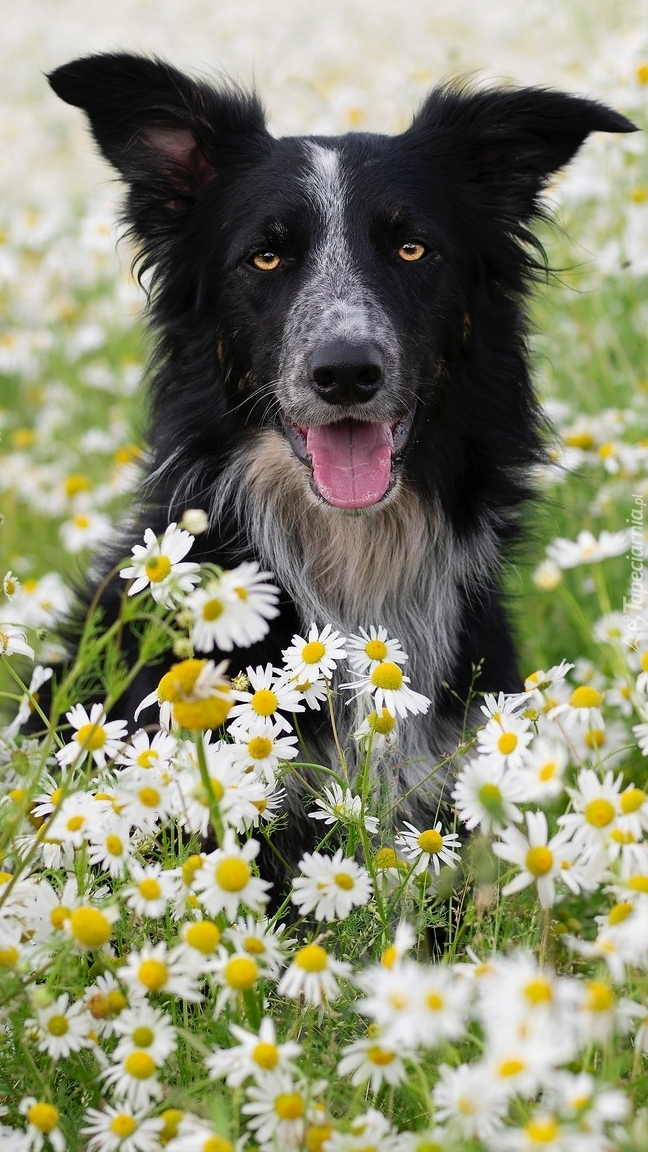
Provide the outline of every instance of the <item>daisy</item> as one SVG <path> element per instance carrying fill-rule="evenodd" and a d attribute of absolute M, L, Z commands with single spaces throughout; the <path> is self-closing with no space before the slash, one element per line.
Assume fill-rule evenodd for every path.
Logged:
<path fill-rule="evenodd" d="M 69 995 L 65 993 L 58 997 L 48 1006 L 37 1011 L 35 1018 L 28 1019 L 25 1023 L 26 1032 L 33 1032 L 38 1050 L 46 1053 L 54 1060 L 62 1059 L 84 1048 L 91 1047 L 94 1042 L 88 1035 L 93 1025 L 83 1001 L 77 1001 L 69 1005 Z"/>
<path fill-rule="evenodd" d="M 418 875 L 426 870 L 431 863 L 436 874 L 440 874 L 440 862 L 453 868 L 460 859 L 460 855 L 456 848 L 461 844 L 457 833 L 442 834 L 440 821 L 435 824 L 434 828 L 419 830 L 411 823 L 403 821 L 407 831 L 398 833 L 395 842 L 396 846 L 410 862 L 414 864 L 413 875 Z"/>
<path fill-rule="evenodd" d="M 377 628 L 371 625 L 368 633 L 360 627 L 360 635 L 353 634 L 347 639 L 348 657 L 350 666 L 356 671 L 365 672 L 373 670 L 377 663 L 387 660 L 399 664 L 404 664 L 409 657 L 403 652 L 399 639 L 389 639 L 387 631 L 384 627 Z"/>
<path fill-rule="evenodd" d="M 322 677 L 307 678 L 296 676 L 288 676 L 288 683 L 299 693 L 300 698 L 307 707 L 313 710 L 320 710 L 320 703 L 327 700 L 327 687 L 326 680 Z"/>
<path fill-rule="evenodd" d="M 408 1143 L 404 1144 L 407 1136 L 396 1131 L 388 1119 L 379 1110 L 371 1108 L 367 1112 L 351 1119 L 350 1132 L 346 1133 L 334 1132 L 326 1141 L 324 1146 L 327 1152 L 379 1152 L 410 1152 L 412 1146 Z M 413 1152 L 418 1152 L 416 1143 Z M 425 1142 L 421 1146 L 425 1151 Z"/>
<path fill-rule="evenodd" d="M 14 1145 L 9 1145 L 7 1152 L 33 1152 L 41 1152 L 46 1138 L 55 1152 L 65 1152 L 67 1145 L 66 1139 L 58 1126 L 59 1114 L 58 1108 L 50 1103 L 28 1096 L 21 1100 L 18 1107 L 20 1113 L 27 1119 L 27 1128 L 24 1134 L 24 1138 Z"/>
<path fill-rule="evenodd" d="M 88 860 L 91 865 L 97 866 L 114 878 L 121 878 L 130 866 L 134 847 L 129 831 L 129 825 L 115 815 L 102 821 L 100 826 L 92 826 L 88 834 Z"/>
<path fill-rule="evenodd" d="M 262 1084 L 250 1085 L 246 1091 L 247 1102 L 242 1105 L 241 1112 L 249 1118 L 247 1122 L 257 1141 L 262 1145 L 279 1148 L 284 1152 L 296 1152 L 303 1147 L 303 1141 L 308 1100 L 304 1083 L 295 1083 L 290 1074 L 277 1072 L 266 1075 Z"/>
<path fill-rule="evenodd" d="M 248 667 L 246 671 L 251 691 L 234 691 L 233 696 L 238 701 L 230 711 L 231 721 L 227 730 L 236 738 L 239 732 L 245 733 L 251 725 L 262 723 L 269 727 L 275 726 L 277 730 L 292 732 L 292 726 L 286 718 L 281 715 L 281 711 L 298 712 L 304 711 L 299 691 L 286 678 L 269 663 L 265 667 L 259 666 L 255 669 Z"/>
<path fill-rule="evenodd" d="M 177 1046 L 176 1032 L 169 1015 L 145 1002 L 122 1011 L 114 1023 L 114 1032 L 120 1038 L 111 1058 L 116 1061 L 122 1059 L 134 1050 L 145 1050 L 152 1058 L 157 1066 L 161 1066 Z"/>
<path fill-rule="evenodd" d="M 384 707 L 390 715 L 406 717 L 409 711 L 413 714 L 426 713 L 431 703 L 430 699 L 419 693 L 414 692 L 409 686 L 410 678 L 403 675 L 399 666 L 392 661 L 385 660 L 377 664 L 369 674 L 353 683 L 341 684 L 341 689 L 356 689 L 356 697 L 368 693 L 373 695 L 375 710 L 379 715 Z"/>
<path fill-rule="evenodd" d="M 564 791 L 564 776 L 569 760 L 569 754 L 565 743 L 542 737 L 535 741 L 527 756 L 519 778 L 523 801 L 542 803 L 559 795 Z"/>
<path fill-rule="evenodd" d="M 598 540 L 588 530 L 583 530 L 578 534 L 576 542 L 563 538 L 556 538 L 546 549 L 547 557 L 555 562 L 560 569 L 572 568 L 580 565 L 598 562 L 609 557 L 617 556 L 626 551 L 629 541 L 629 533 L 625 530 L 613 533 L 603 530 Z"/>
<path fill-rule="evenodd" d="M 299 867 L 302 874 L 293 881 L 292 902 L 297 905 L 302 916 L 312 912 L 317 920 L 345 919 L 354 907 L 366 904 L 372 895 L 372 884 L 368 873 L 352 859 L 344 857 L 341 847 L 332 858 L 319 853 L 305 854 L 300 862 Z"/>
<path fill-rule="evenodd" d="M 490 757 L 478 756 L 464 764 L 458 776 L 456 785 L 452 795 L 459 817 L 470 831 L 479 825 L 483 833 L 500 832 L 508 823 L 521 821 L 523 815 L 515 802 L 523 799 L 519 776 L 507 770 L 503 762 L 495 760 Z"/>
<path fill-rule="evenodd" d="M 134 596 L 148 586 L 154 599 L 167 609 L 173 608 L 176 599 L 183 594 L 190 592 L 199 579 L 199 564 L 191 562 L 180 563 L 190 550 L 195 538 L 172 522 L 167 528 L 160 542 L 151 528 L 146 529 L 144 535 L 144 545 L 135 545 L 132 549 L 134 564 L 120 570 L 120 576 L 124 579 L 133 581 L 128 590 L 128 596 Z"/>
<path fill-rule="evenodd" d="M 267 890 L 273 885 L 253 875 L 251 864 L 258 854 L 261 845 L 251 838 L 242 846 L 237 845 L 233 832 L 226 830 L 222 847 L 205 856 L 194 878 L 194 888 L 202 905 L 210 915 L 214 916 L 223 910 L 229 921 L 234 921 L 241 903 L 252 912 L 261 912 L 268 899 Z"/>
<path fill-rule="evenodd" d="M 606 772 L 602 781 L 593 769 L 582 769 L 577 776 L 577 787 L 567 789 L 572 802 L 573 811 L 560 816 L 557 821 L 560 825 L 592 851 L 600 847 L 606 838 L 617 826 L 620 813 L 620 793 L 624 778 L 619 774 L 615 781 L 613 771 Z"/>
<path fill-rule="evenodd" d="M 168 770 L 172 763 L 177 750 L 177 739 L 169 733 L 164 731 L 158 731 L 152 737 L 144 730 L 138 730 L 123 747 L 116 758 L 116 763 L 130 768 L 147 770 L 154 767 L 161 771 Z"/>
<path fill-rule="evenodd" d="M 234 1145 L 224 1137 L 209 1123 L 193 1115 L 180 1113 L 177 1117 L 173 1114 L 180 1110 L 168 1109 L 162 1115 L 165 1119 L 165 1124 L 162 1143 L 166 1152 L 234 1152 Z"/>
<path fill-rule="evenodd" d="M 15 654 L 24 655 L 34 660 L 34 650 L 27 644 L 25 633 L 19 628 L 3 623 L 0 629 L 0 656 L 9 656 Z"/>
<path fill-rule="evenodd" d="M 533 738 L 529 720 L 510 714 L 498 714 L 498 718 L 493 717 L 477 734 L 479 754 L 491 756 L 513 770 L 519 769 L 525 762 L 527 748 Z"/>
<path fill-rule="evenodd" d="M 236 951 L 252 956 L 270 976 L 277 976 L 284 962 L 285 953 L 290 941 L 282 937 L 283 924 L 274 929 L 266 918 L 249 915 L 240 919 L 224 933 L 225 938 L 232 943 Z"/>
<path fill-rule="evenodd" d="M 549 841 L 546 816 L 543 811 L 526 812 L 528 839 L 516 828 L 510 827 L 501 832 L 502 840 L 493 844 L 492 851 L 497 856 L 520 867 L 520 873 L 502 889 L 503 895 L 509 895 L 533 883 L 537 885 L 539 903 L 547 909 L 555 902 L 555 879 L 561 874 L 561 864 L 564 859 L 573 860 L 577 854 L 577 849 L 572 840 L 570 831 L 561 830 Z"/>
<path fill-rule="evenodd" d="M 121 889 L 120 897 L 124 899 L 127 906 L 133 910 L 137 916 L 159 919 L 165 914 L 168 903 L 174 900 L 177 892 L 177 881 L 171 871 L 163 871 L 161 865 L 152 863 L 143 867 L 136 861 L 132 859 L 129 869 L 133 883 Z"/>
<path fill-rule="evenodd" d="M 205 747 L 209 785 L 225 824 L 236 831 L 251 826 L 259 816 L 259 807 L 266 801 L 266 784 L 252 772 L 246 772 L 243 766 L 233 764 L 230 750 L 235 746 L 225 744 Z M 179 794 L 179 802 L 173 806 L 183 828 L 204 838 L 208 834 L 211 818 L 210 797 L 196 763 L 190 769 L 176 773 L 170 792 Z M 187 752 L 189 756 L 194 745 L 187 745 Z"/>
<path fill-rule="evenodd" d="M 88 1108 L 84 1116 L 86 1124 L 80 1131 L 81 1135 L 89 1138 L 87 1142 L 87 1152 L 156 1152 L 159 1148 L 159 1137 L 164 1127 L 164 1121 L 161 1117 L 147 1118 L 148 1109 L 136 1110 L 124 1105 L 116 1108 L 106 1103 L 103 1110 Z"/>
<path fill-rule="evenodd" d="M 241 729 L 236 732 L 237 742 L 229 746 L 228 753 L 231 758 L 231 763 L 245 772 L 251 769 L 271 785 L 275 784 L 275 773 L 280 763 L 294 759 L 299 753 L 297 738 L 293 736 L 281 736 L 283 726 L 267 718 L 254 721 L 245 733 Z"/>
<path fill-rule="evenodd" d="M 44 667 L 40 665 L 35 665 L 26 693 L 22 697 L 15 718 L 4 730 L 3 735 L 5 739 L 10 740 L 16 736 L 20 729 L 31 717 L 34 713 L 34 706 L 39 700 L 39 691 L 43 684 L 50 680 L 53 674 L 53 669 Z"/>
<path fill-rule="evenodd" d="M 277 605 L 279 590 L 274 584 L 266 582 L 272 573 L 260 571 L 257 562 L 245 562 L 234 570 L 224 572 L 201 589 L 194 591 L 187 599 L 186 606 L 193 615 L 192 642 L 199 651 L 210 652 L 215 646 L 224 651 L 230 651 L 235 647 L 247 647 L 261 640 L 268 632 L 268 620 L 275 618 L 279 611 Z"/>
<path fill-rule="evenodd" d="M 369 1081 L 369 1090 L 376 1093 L 384 1083 L 395 1086 L 403 1082 L 408 1074 L 403 1060 L 415 1058 L 415 1050 L 392 1046 L 379 1038 L 369 1036 L 357 1040 L 341 1049 L 342 1056 L 337 1065 L 337 1072 L 342 1077 L 347 1077 L 351 1073 L 350 1082 L 354 1087 Z"/>
<path fill-rule="evenodd" d="M 126 958 L 126 962 L 119 970 L 120 978 L 139 998 L 151 992 L 162 992 L 175 995 L 186 1001 L 197 1002 L 202 999 L 202 994 L 197 990 L 194 974 L 187 971 L 185 953 L 182 948 L 176 948 L 169 952 L 163 940 L 154 945 L 148 943 L 144 944 L 141 950 L 130 952 Z"/>
<path fill-rule="evenodd" d="M 299 999 L 303 996 L 305 1003 L 318 1007 L 325 1007 L 328 1001 L 336 1000 L 340 991 L 336 977 L 349 978 L 352 970 L 349 963 L 335 959 L 320 944 L 314 943 L 300 948 L 295 955 L 292 963 L 284 973 L 277 987 L 278 993 L 291 999 Z"/>
<path fill-rule="evenodd" d="M 59 765 L 63 767 L 76 764 L 84 754 L 90 754 L 97 767 L 104 768 L 108 759 L 113 759 L 121 749 L 127 728 L 126 722 L 121 720 L 107 721 L 103 705 L 95 702 L 91 707 L 89 716 L 83 704 L 76 704 L 66 714 L 67 719 L 75 731 L 69 744 L 57 751 L 56 756 Z"/>
<path fill-rule="evenodd" d="M 367 741 L 371 738 L 371 747 L 372 753 L 378 754 L 387 747 L 395 744 L 397 739 L 397 718 L 389 712 L 384 706 L 380 712 L 373 710 L 365 718 L 356 731 L 352 733 L 354 739 Z"/>
<path fill-rule="evenodd" d="M 84 549 L 105 543 L 111 532 L 112 528 L 110 520 L 103 514 L 88 507 L 79 511 L 70 519 L 61 524 L 59 532 L 65 550 L 70 553 L 76 553 Z"/>
<path fill-rule="evenodd" d="M 346 639 L 328 624 L 319 632 L 314 622 L 309 628 L 307 640 L 297 634 L 293 636 L 291 645 L 283 651 L 284 663 L 290 674 L 307 678 L 311 680 L 321 676 L 331 679 L 339 661 L 348 656 L 345 647 Z"/>
<path fill-rule="evenodd" d="M 312 811 L 308 813 L 310 818 L 323 821 L 328 825 L 339 823 L 346 825 L 356 826 L 362 822 L 367 831 L 374 835 L 378 829 L 379 821 L 377 817 L 362 815 L 362 800 L 360 796 L 352 794 L 350 789 L 343 790 L 339 783 L 335 782 L 323 788 L 324 796 L 317 799 L 315 803 L 319 811 Z"/>
<path fill-rule="evenodd" d="M 435 1109 L 435 1120 L 442 1122 L 450 1121 L 466 1139 L 475 1137 L 490 1144 L 495 1136 L 498 1141 L 509 1106 L 508 1098 L 493 1091 L 492 1079 L 482 1066 L 465 1064 L 452 1068 L 444 1064 L 439 1068 L 439 1079 L 432 1092 Z"/>
<path fill-rule="evenodd" d="M 100 1073 L 100 1078 L 118 1101 L 124 1101 L 135 1110 L 148 1111 L 153 1101 L 162 1099 L 164 1090 L 157 1078 L 157 1066 L 152 1056 L 146 1050 L 132 1049 L 124 1057 Z"/>
<path fill-rule="evenodd" d="M 124 772 L 119 777 L 117 789 L 117 804 L 121 820 L 126 824 L 135 828 L 144 835 L 154 835 L 160 822 L 171 814 L 173 801 L 170 781 L 153 769 L 143 770 L 139 769 L 136 773 Z"/>
<path fill-rule="evenodd" d="M 589 684 L 581 684 L 573 690 L 567 702 L 561 703 L 551 709 L 548 713 L 548 718 L 552 720 L 561 715 L 563 723 L 569 728 L 575 725 L 587 726 L 591 728 L 604 729 L 604 722 L 601 710 L 604 698 L 603 694 Z"/>
<path fill-rule="evenodd" d="M 220 989 L 214 1008 L 214 1016 L 216 1020 L 225 1007 L 235 1008 L 240 1002 L 241 996 L 251 992 L 256 988 L 261 977 L 261 972 L 256 960 L 247 954 L 243 955 L 235 953 L 229 954 L 222 949 L 215 958 L 211 970 Z"/>
<path fill-rule="evenodd" d="M 262 1082 L 267 1073 L 294 1073 L 293 1059 L 301 1052 L 301 1046 L 293 1041 L 277 1044 L 274 1022 L 268 1017 L 263 1017 L 257 1033 L 248 1032 L 235 1024 L 230 1024 L 230 1032 L 239 1043 L 231 1048 L 218 1049 L 205 1059 L 205 1064 L 212 1078 L 225 1078 L 228 1087 L 238 1087 L 250 1077 Z"/>

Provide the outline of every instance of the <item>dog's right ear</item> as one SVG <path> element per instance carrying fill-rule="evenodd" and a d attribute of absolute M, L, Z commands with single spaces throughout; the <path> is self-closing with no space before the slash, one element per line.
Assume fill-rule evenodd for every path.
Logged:
<path fill-rule="evenodd" d="M 223 153 L 233 136 L 256 145 L 270 141 L 258 97 L 232 87 L 219 91 L 206 84 L 189 78 L 163 61 L 126 53 L 93 55 L 70 62 L 49 74 L 48 80 L 55 93 L 64 101 L 85 110 L 99 148 L 132 187 L 138 201 L 154 201 L 177 212 L 188 207 L 218 173 Z"/>

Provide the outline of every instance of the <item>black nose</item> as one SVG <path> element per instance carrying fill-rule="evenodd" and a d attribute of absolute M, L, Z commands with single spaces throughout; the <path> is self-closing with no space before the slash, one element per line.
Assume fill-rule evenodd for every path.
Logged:
<path fill-rule="evenodd" d="M 317 394 L 330 403 L 343 404 L 363 403 L 371 399 L 380 388 L 383 376 L 383 361 L 379 350 L 370 343 L 337 340 L 323 345 L 314 351 L 309 358 L 308 365 L 313 388 Z"/>

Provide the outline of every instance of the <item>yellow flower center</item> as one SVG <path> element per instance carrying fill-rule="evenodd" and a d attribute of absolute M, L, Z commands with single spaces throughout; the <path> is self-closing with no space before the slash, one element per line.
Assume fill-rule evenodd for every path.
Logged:
<path fill-rule="evenodd" d="M 585 743 L 590 749 L 595 750 L 600 749 L 605 744 L 606 736 L 604 729 L 593 728 L 585 734 Z"/>
<path fill-rule="evenodd" d="M 294 963 L 303 970 L 310 972 L 319 972 L 325 970 L 328 964 L 328 956 L 325 950 L 320 945 L 314 944 L 304 946 L 297 951 Z"/>
<path fill-rule="evenodd" d="M 146 878 L 139 883 L 138 888 L 140 894 L 144 900 L 157 900 L 161 895 L 162 890 L 160 884 L 156 879 L 150 878 Z"/>
<path fill-rule="evenodd" d="M 47 1023 L 47 1028 L 51 1035 L 59 1037 L 65 1035 L 69 1030 L 69 1023 L 64 1014 L 57 1014 L 51 1016 Z"/>
<path fill-rule="evenodd" d="M 334 875 L 334 880 L 337 886 L 343 890 L 351 890 L 356 886 L 352 876 L 344 872 L 339 872 Z"/>
<path fill-rule="evenodd" d="M 392 1051 L 384 1049 L 377 1044 L 368 1048 L 366 1054 L 370 1062 L 379 1067 L 386 1066 L 393 1062 L 396 1054 Z"/>
<path fill-rule="evenodd" d="M 602 694 L 590 686 L 584 685 L 578 687 L 572 692 L 569 702 L 570 706 L 574 708 L 599 708 L 604 700 Z"/>
<path fill-rule="evenodd" d="M 257 1065 L 265 1070 L 271 1070 L 277 1066 L 280 1056 L 277 1046 L 271 1043 L 260 1041 L 254 1048 L 251 1055 L 252 1059 Z"/>
<path fill-rule="evenodd" d="M 0 968 L 4 968 L 6 969 L 14 967 L 20 957 L 18 949 L 14 946 L 10 946 L 6 948 L 0 948 Z"/>
<path fill-rule="evenodd" d="M 371 683 L 378 689 L 397 691 L 401 689 L 403 682 L 403 675 L 398 665 L 390 661 L 384 661 L 373 670 L 370 676 Z"/>
<path fill-rule="evenodd" d="M 109 939 L 112 931 L 110 922 L 106 916 L 97 909 L 87 906 L 80 906 L 71 913 L 70 918 L 71 931 L 74 938 L 85 947 L 96 948 L 105 944 Z"/>
<path fill-rule="evenodd" d="M 155 1034 L 153 1030 L 146 1026 L 140 1026 L 133 1031 L 132 1036 L 133 1043 L 139 1048 L 146 1048 L 153 1044 L 155 1038 Z"/>
<path fill-rule="evenodd" d="M 501 1078 L 509 1078 L 518 1074 L 524 1070 L 525 1064 L 519 1059 L 512 1058 L 510 1059 L 501 1061 L 498 1066 L 498 1072 Z"/>
<path fill-rule="evenodd" d="M 67 820 L 66 825 L 68 831 L 75 832 L 82 828 L 85 822 L 85 817 L 81 815 L 78 815 L 71 817 Z"/>
<path fill-rule="evenodd" d="M 500 736 L 497 742 L 498 751 L 503 755 L 508 755 L 514 751 L 517 745 L 518 739 L 515 733 L 511 732 L 503 732 Z"/>
<path fill-rule="evenodd" d="M 332 1125 L 320 1124 L 310 1126 L 306 1135 L 305 1146 L 307 1152 L 323 1152 L 324 1144 L 329 1140 L 332 1135 L 334 1130 Z"/>
<path fill-rule="evenodd" d="M 277 710 L 279 703 L 277 696 L 271 689 L 263 688 L 256 691 L 253 695 L 250 701 L 250 705 L 253 711 L 258 715 L 265 717 L 272 715 Z"/>
<path fill-rule="evenodd" d="M 104 729 L 100 724 L 88 723 L 81 726 L 76 733 L 76 740 L 85 750 L 91 752 L 101 749 L 106 743 L 106 734 Z"/>
<path fill-rule="evenodd" d="M 587 821 L 596 828 L 603 828 L 607 826 L 614 820 L 615 814 L 615 809 L 611 802 L 604 798 L 600 798 L 589 802 L 584 809 L 584 814 Z"/>
<path fill-rule="evenodd" d="M 133 1117 L 126 1113 L 118 1113 L 112 1120 L 109 1127 L 111 1133 L 117 1136 L 120 1140 L 131 1135 L 137 1129 L 137 1122 Z"/>
<path fill-rule="evenodd" d="M 524 1132 L 531 1140 L 540 1145 L 552 1143 L 555 1139 L 559 1132 L 559 1124 L 552 1118 L 537 1118 L 530 1121 L 525 1125 Z"/>
<path fill-rule="evenodd" d="M 533 1005 L 537 1005 L 551 1002 L 553 998 L 552 986 L 548 980 L 542 978 L 538 978 L 527 983 L 524 989 L 524 993 L 527 1000 Z"/>
<path fill-rule="evenodd" d="M 622 922 L 630 916 L 633 911 L 633 906 L 630 902 L 624 901 L 626 902 L 619 902 L 613 906 L 608 914 L 608 923 L 611 925 L 615 925 Z"/>
<path fill-rule="evenodd" d="M 60 905 L 53 909 L 50 915 L 50 920 L 54 929 L 61 929 L 65 920 L 69 918 L 71 914 L 71 910 L 66 906 Z"/>
<path fill-rule="evenodd" d="M 285 1093 L 277 1096 L 274 1102 L 274 1108 L 277 1115 L 283 1120 L 289 1121 L 299 1119 L 304 1115 L 305 1107 L 303 1097 L 298 1093 Z"/>
<path fill-rule="evenodd" d="M 264 759 L 272 753 L 273 743 L 269 738 L 261 736 L 254 736 L 248 743 L 248 751 L 251 758 L 258 760 Z"/>
<path fill-rule="evenodd" d="M 11 800 L 18 805 L 20 805 L 24 802 L 26 795 L 24 788 L 18 788 L 11 790 L 8 794 Z"/>
<path fill-rule="evenodd" d="M 178 1135 L 178 1126 L 184 1115 L 182 1110 L 174 1108 L 170 1108 L 161 1113 L 161 1118 L 164 1122 L 164 1127 L 159 1135 L 160 1140 L 165 1144 Z"/>
<path fill-rule="evenodd" d="M 221 601 L 215 598 L 212 598 L 204 603 L 202 607 L 202 613 L 203 619 L 209 622 L 213 621 L 219 618 L 223 611 L 223 605 Z"/>
<path fill-rule="evenodd" d="M 177 702 L 190 696 L 197 680 L 207 661 L 195 659 L 187 659 L 176 664 L 162 677 L 158 685 L 157 692 L 158 698 L 163 701 Z"/>
<path fill-rule="evenodd" d="M 162 989 L 168 981 L 169 975 L 169 971 L 166 964 L 156 959 L 151 958 L 144 961 L 140 964 L 138 971 L 138 977 L 140 982 L 151 991 L 158 991 Z"/>
<path fill-rule="evenodd" d="M 197 854 L 191 854 L 184 862 L 182 866 L 182 874 L 184 885 L 191 886 L 196 873 L 201 867 L 203 863 L 203 859 L 201 855 Z"/>
<path fill-rule="evenodd" d="M 499 815 L 502 810 L 502 795 L 499 787 L 492 783 L 485 783 L 478 788 L 477 797 L 488 814 L 493 815 Z"/>
<path fill-rule="evenodd" d="M 144 769 L 149 769 L 153 764 L 153 763 L 159 759 L 159 755 L 157 751 L 149 748 L 141 752 L 138 756 L 136 762 L 138 766 Z"/>
<path fill-rule="evenodd" d="M 627 883 L 629 888 L 632 890 L 648 894 L 648 875 L 636 874 L 629 879 Z"/>
<path fill-rule="evenodd" d="M 138 797 L 141 804 L 146 807 L 154 808 L 159 804 L 161 797 L 159 791 L 154 788 L 149 786 L 145 786 L 139 790 Z"/>
<path fill-rule="evenodd" d="M 215 870 L 215 879 L 220 888 L 228 892 L 239 892 L 247 885 L 252 874 L 247 862 L 239 856 L 227 857 L 218 864 Z"/>
<path fill-rule="evenodd" d="M 445 1000 L 440 994 L 433 992 L 429 992 L 425 998 L 425 1002 L 428 1008 L 432 1011 L 441 1011 L 445 1005 Z"/>
<path fill-rule="evenodd" d="M 107 850 L 110 855 L 117 857 L 121 856 L 124 851 L 123 845 L 121 839 L 115 834 L 110 833 L 106 838 L 105 845 Z"/>
<path fill-rule="evenodd" d="M 206 1141 L 202 1145 L 199 1152 L 234 1152 L 233 1146 L 230 1141 L 219 1135 L 215 1134 L 208 1137 Z"/>
<path fill-rule="evenodd" d="M 173 717 L 180 727 L 193 731 L 215 730 L 222 727 L 232 706 L 233 700 L 229 695 L 213 695 L 197 701 L 178 701 L 173 704 Z"/>
<path fill-rule="evenodd" d="M 325 656 L 326 648 L 324 644 L 320 641 L 311 641 L 306 643 L 302 651 L 302 659 L 305 664 L 317 664 Z"/>
<path fill-rule="evenodd" d="M 543 782 L 547 782 L 555 776 L 557 769 L 557 765 L 555 761 L 547 761 L 540 769 L 538 775 L 539 779 Z"/>
<path fill-rule="evenodd" d="M 381 735 L 387 735 L 395 729 L 396 722 L 396 718 L 391 715 L 386 708 L 382 708 L 382 715 L 378 715 L 374 710 L 369 714 L 368 721 L 370 728 L 375 732 Z"/>
<path fill-rule="evenodd" d="M 636 71 L 636 75 L 638 80 L 640 84 L 644 85 L 648 85 L 648 63 L 642 63 L 637 67 Z"/>
<path fill-rule="evenodd" d="M 586 988 L 587 993 L 585 1003 L 586 1009 L 592 1012 L 605 1012 L 609 1011 L 614 1007 L 615 997 L 613 992 L 609 985 L 601 981 L 594 980 L 587 983 Z"/>
<path fill-rule="evenodd" d="M 91 489 L 91 484 L 88 478 L 82 474 L 78 473 L 71 473 L 63 480 L 63 490 L 67 498 L 72 498 L 80 493 Z"/>
<path fill-rule="evenodd" d="M 234 957 L 224 966 L 223 975 L 226 982 L 235 991 L 248 991 L 253 987 L 259 976 L 259 970 L 255 961 L 247 957 Z"/>
<path fill-rule="evenodd" d="M 220 931 L 217 925 L 211 921 L 204 920 L 192 924 L 186 929 L 184 937 L 186 942 L 195 949 L 205 955 L 211 955 L 216 949 L 220 943 L 221 935 Z"/>
<path fill-rule="evenodd" d="M 151 1078 L 155 1074 L 156 1066 L 152 1057 L 146 1052 L 138 1051 L 134 1051 L 127 1056 L 124 1062 L 124 1070 L 136 1080 L 146 1080 Z"/>
<path fill-rule="evenodd" d="M 551 869 L 553 865 L 553 855 L 548 847 L 540 845 L 530 848 L 526 855 L 525 864 L 527 870 L 535 877 L 541 877 L 547 874 Z"/>
<path fill-rule="evenodd" d="M 648 649 L 641 655 L 641 668 L 644 673 L 648 673 Z"/>
<path fill-rule="evenodd" d="M 397 950 L 393 945 L 389 945 L 384 951 L 381 957 L 381 962 L 382 966 L 391 969 L 394 965 L 398 956 Z"/>
<path fill-rule="evenodd" d="M 365 652 L 371 661 L 383 661 L 387 655 L 388 650 L 386 645 L 382 640 L 374 639 L 368 642 L 365 646 Z"/>
<path fill-rule="evenodd" d="M 78 514 L 73 517 L 72 524 L 73 522 L 74 526 L 82 530 L 89 528 L 91 522 L 89 516 L 82 514 Z"/>
<path fill-rule="evenodd" d="M 374 861 L 375 867 L 380 870 L 395 869 L 399 867 L 401 862 L 398 857 L 394 849 L 389 847 L 382 847 L 376 853 Z"/>
<path fill-rule="evenodd" d="M 45 1134 L 49 1134 L 53 1131 L 57 1124 L 59 1116 L 59 1111 L 55 1106 L 45 1102 L 38 1102 L 30 1106 L 27 1112 L 27 1119 L 37 1130 Z"/>
<path fill-rule="evenodd" d="M 625 814 L 632 813 L 640 809 L 646 800 L 646 793 L 642 790 L 638 788 L 632 788 L 621 794 L 620 801 L 621 811 Z"/>
<path fill-rule="evenodd" d="M 418 844 L 422 851 L 431 855 L 436 855 L 443 849 L 443 837 L 439 832 L 433 829 L 425 829 L 418 837 Z"/>
<path fill-rule="evenodd" d="M 151 583 L 158 583 L 163 581 L 169 574 L 171 570 L 171 563 L 167 556 L 161 555 L 154 555 L 149 558 L 145 566 L 145 573 Z"/>

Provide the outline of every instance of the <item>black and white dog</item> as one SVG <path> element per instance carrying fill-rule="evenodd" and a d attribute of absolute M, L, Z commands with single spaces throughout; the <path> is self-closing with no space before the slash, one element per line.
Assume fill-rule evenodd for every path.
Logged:
<path fill-rule="evenodd" d="M 435 760 L 455 748 L 476 667 L 476 691 L 518 688 L 514 648 L 498 590 L 501 563 L 518 531 L 520 508 L 531 494 L 530 475 L 542 457 L 541 420 L 529 378 L 525 342 L 525 293 L 543 265 L 543 252 L 529 228 L 544 212 L 541 194 L 551 175 L 569 161 L 591 131 L 632 132 L 629 120 L 597 102 L 546 89 L 473 90 L 450 85 L 433 90 L 407 130 L 394 138 L 357 132 L 338 137 L 271 137 L 256 96 L 195 81 L 162 62 L 126 53 L 86 57 L 57 69 L 48 79 L 60 98 L 85 110 L 100 148 L 130 186 L 124 215 L 152 278 L 150 316 L 157 343 L 151 379 L 149 442 L 152 463 L 123 557 L 147 525 L 160 533 L 188 507 L 208 508 L 211 526 L 191 556 L 228 567 L 251 558 L 274 573 L 283 591 L 281 614 L 266 641 L 235 655 L 231 669 L 280 661 L 280 651 L 312 621 L 348 631 L 383 624 L 409 654 L 412 686 L 433 698 L 429 713 L 407 725 L 388 771 L 412 813 L 436 805 L 442 781 L 429 775 Z M 121 709 L 126 717 L 161 678 L 159 665 L 138 679 Z M 327 755 L 315 721 L 308 742 Z"/>

